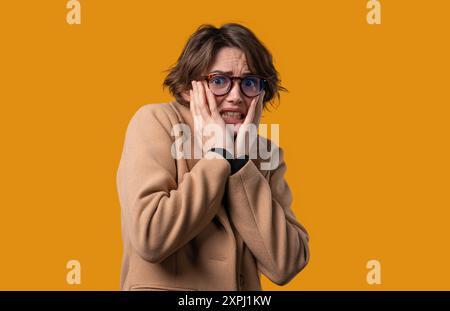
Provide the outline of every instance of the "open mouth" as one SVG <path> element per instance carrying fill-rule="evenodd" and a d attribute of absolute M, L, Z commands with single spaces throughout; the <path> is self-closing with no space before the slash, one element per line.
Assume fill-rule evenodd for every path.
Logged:
<path fill-rule="evenodd" d="M 243 113 L 234 111 L 226 111 L 221 113 L 221 117 L 223 118 L 226 123 L 233 123 L 231 124 L 241 123 L 244 121 L 245 117 L 245 116 Z"/>

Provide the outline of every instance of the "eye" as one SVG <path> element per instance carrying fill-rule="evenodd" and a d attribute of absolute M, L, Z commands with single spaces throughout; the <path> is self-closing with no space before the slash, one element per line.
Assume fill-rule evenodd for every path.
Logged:
<path fill-rule="evenodd" d="M 255 86 L 259 85 L 259 79 L 257 78 L 252 77 L 248 77 L 244 79 L 243 83 L 245 87 L 257 87 Z"/>
<path fill-rule="evenodd" d="M 213 77 L 210 81 L 210 83 L 216 86 L 220 86 L 226 84 L 227 80 L 226 77 L 220 76 L 217 76 Z"/>

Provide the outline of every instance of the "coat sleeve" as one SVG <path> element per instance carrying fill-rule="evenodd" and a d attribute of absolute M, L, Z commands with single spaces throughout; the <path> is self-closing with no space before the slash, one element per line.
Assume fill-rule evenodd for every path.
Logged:
<path fill-rule="evenodd" d="M 253 161 L 249 161 L 237 172 L 229 177 L 228 184 L 229 189 L 227 197 L 229 205 L 229 212 L 231 220 L 243 240 L 254 256 L 257 262 L 258 270 L 279 286 L 287 283 L 306 266 L 309 260 L 308 234 L 304 227 L 297 221 L 291 207 L 292 197 L 290 189 L 284 178 L 286 167 L 282 149 L 278 147 L 279 155 L 279 165 L 273 170 L 269 172 L 269 179 L 263 176 Z"/>
<path fill-rule="evenodd" d="M 124 221 L 125 231 L 138 254 L 147 261 L 156 263 L 164 260 L 197 235 L 214 217 L 224 194 L 227 178 L 230 173 L 230 166 L 227 160 L 218 156 L 214 159 L 200 159 L 190 172 L 184 174 L 180 183 L 177 179 L 177 170 L 176 161 L 171 155 L 171 148 L 174 138 L 170 135 L 171 123 L 165 110 L 159 105 L 147 105 L 140 108 L 131 119 L 126 132 L 124 145 L 116 178 L 119 197 Z"/>

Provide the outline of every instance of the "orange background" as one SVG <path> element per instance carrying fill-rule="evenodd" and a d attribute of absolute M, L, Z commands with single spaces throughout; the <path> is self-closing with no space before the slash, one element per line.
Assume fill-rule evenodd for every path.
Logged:
<path fill-rule="evenodd" d="M 8 1 L 0 4 L 1 47 L 0 52 L 1 151 L 0 290 L 118 290 L 121 258 L 120 213 L 115 178 L 127 124 L 136 110 L 144 104 L 171 101 L 170 94 L 161 88 L 165 70 L 175 62 L 189 35 L 202 23 L 239 22 L 251 28 L 272 52 L 283 83 L 291 92 L 283 93 L 279 108 L 263 116 L 262 123 L 280 123 L 280 144 L 286 150 L 287 178 L 294 195 L 294 211 L 311 235 L 311 262 L 289 285 L 280 288 L 264 278 L 263 287 L 268 290 L 407 290 L 450 289 L 449 213 L 449 111 L 449 58 L 450 2 L 446 0 L 420 1 L 382 0 L 382 25 L 367 25 L 366 0 L 332 1 L 129 1 L 81 0 L 81 25 L 66 24 L 66 1 Z M 81 262 L 82 285 L 67 285 L 66 264 L 72 258 Z M 382 285 L 367 285 L 366 264 L 372 258 L 381 262 Z"/>

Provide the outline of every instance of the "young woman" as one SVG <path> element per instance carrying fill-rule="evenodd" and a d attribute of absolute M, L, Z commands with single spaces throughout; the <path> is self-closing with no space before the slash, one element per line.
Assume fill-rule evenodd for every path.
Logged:
<path fill-rule="evenodd" d="M 129 124 L 117 175 L 117 183 L 122 213 L 123 259 L 120 287 L 124 290 L 261 290 L 260 279 L 261 273 L 277 284 L 287 284 L 309 261 L 308 233 L 297 220 L 291 208 L 292 195 L 284 177 L 286 168 L 282 149 L 261 136 L 257 137 L 258 144 L 269 146 L 271 158 L 249 157 L 250 145 L 242 133 L 251 125 L 258 127 L 263 107 L 275 97 L 282 88 L 270 53 L 249 29 L 237 24 L 226 24 L 219 28 L 204 24 L 190 37 L 176 64 L 171 69 L 164 83 L 176 99 L 169 103 L 144 105 L 135 114 Z M 196 136 L 203 143 L 210 142 L 209 148 L 198 157 L 189 152 L 182 157 L 174 156 L 174 127 L 180 124 L 186 125 L 193 137 L 187 145 L 191 151 L 195 148 Z M 215 128 L 207 140 L 204 134 L 207 127 Z M 273 164 L 264 168 L 263 161 Z"/>

